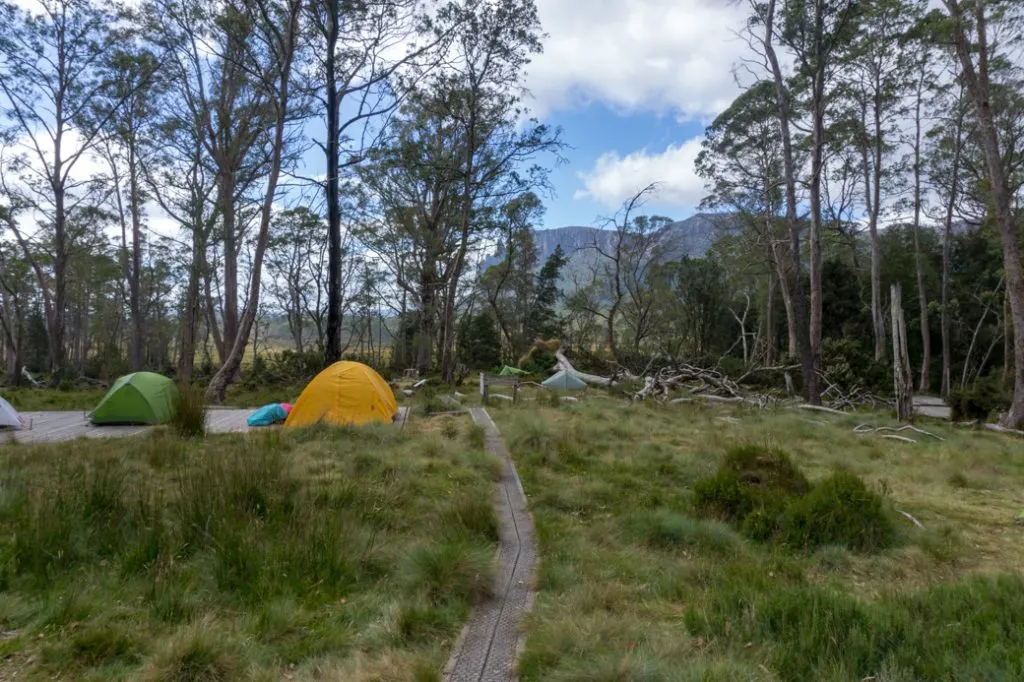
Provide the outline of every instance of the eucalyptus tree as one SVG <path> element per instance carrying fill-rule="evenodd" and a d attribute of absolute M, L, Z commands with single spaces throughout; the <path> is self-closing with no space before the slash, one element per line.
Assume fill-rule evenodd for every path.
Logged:
<path fill-rule="evenodd" d="M 1008 45 L 993 38 L 998 32 L 1019 31 L 1024 24 L 1024 10 L 1019 3 L 1002 1 L 962 3 L 958 0 L 942 0 L 948 19 L 945 29 L 950 37 L 960 64 L 960 77 L 974 106 L 976 131 L 975 136 L 984 156 L 993 216 L 1001 234 L 1007 295 L 1009 299 L 1012 320 L 1014 363 L 1014 387 L 1012 403 L 1003 421 L 1006 426 L 1017 427 L 1024 423 L 1024 276 L 1011 187 L 1013 171 L 1007 168 L 1004 156 L 1009 141 L 1000 138 L 994 104 L 999 84 L 993 80 L 1007 75 L 998 71 L 999 61 L 1006 58 L 1006 50 L 1015 49 L 1012 40 Z M 1021 83 L 1012 67 L 1009 71 L 1018 88 Z"/>
<path fill-rule="evenodd" d="M 760 81 L 738 97 L 707 129 L 696 164 L 697 173 L 705 180 L 707 193 L 701 207 L 726 210 L 737 215 L 744 237 L 742 244 L 754 255 L 763 254 L 768 264 L 768 295 L 766 303 L 766 319 L 772 320 L 776 281 L 780 291 L 787 320 L 788 354 L 797 358 L 799 350 L 797 314 L 794 308 L 792 265 L 783 218 L 785 212 L 782 137 L 777 114 L 776 91 L 772 82 Z M 773 362 L 775 343 L 768 345 L 768 360 Z"/>
<path fill-rule="evenodd" d="M 346 183 L 357 166 L 366 160 L 368 152 L 380 143 L 413 78 L 438 61 L 447 33 L 434 24 L 418 0 L 380 0 L 352 2 L 340 0 L 310 0 L 306 6 L 308 32 L 316 46 L 313 50 L 315 70 L 310 85 L 316 90 L 325 124 L 324 142 L 320 144 L 326 159 L 326 176 L 321 183 L 326 198 L 328 266 L 326 341 L 324 350 L 327 362 L 339 361 L 342 351 L 341 338 L 345 301 L 345 256 L 348 250 L 342 223 Z M 442 6 L 442 21 L 447 11 Z"/>
<path fill-rule="evenodd" d="M 903 179 L 905 170 L 896 155 L 907 99 L 913 87 L 912 79 L 915 69 L 913 44 L 907 38 L 922 10 L 922 3 L 904 0 L 876 0 L 863 6 L 856 32 L 852 34 L 839 84 L 848 94 L 855 116 L 853 142 L 860 152 L 865 211 L 871 247 L 871 307 L 874 336 L 874 354 L 877 361 L 884 360 L 888 351 L 881 276 L 881 253 L 879 245 L 879 221 L 885 202 L 892 203 L 897 183 Z"/>
<path fill-rule="evenodd" d="M 97 186 L 91 182 L 84 161 L 94 149 L 110 119 L 134 93 L 134 88 L 146 82 L 152 71 L 142 71 L 132 85 L 128 85 L 94 116 L 99 101 L 109 95 L 108 74 L 103 68 L 105 61 L 119 49 L 118 20 L 111 7 L 85 0 L 41 0 L 36 14 L 8 2 L 0 2 L 0 21 L 5 29 L 0 34 L 0 93 L 5 116 L 19 136 L 21 152 L 11 167 L 18 179 L 7 186 L 18 192 L 20 202 L 41 218 L 36 230 L 13 221 L 10 225 L 36 277 L 42 295 L 48 341 L 50 370 L 57 379 L 65 369 L 67 351 L 65 341 L 69 254 L 72 248 L 69 221 L 98 202 Z M 45 243 L 49 264 L 44 266 L 35 247 Z"/>
<path fill-rule="evenodd" d="M 417 91 L 407 96 L 397 119 L 393 138 L 374 152 L 361 178 L 376 200 L 374 229 L 362 231 L 370 246 L 386 260 L 399 285 L 417 300 L 417 367 L 423 372 L 431 370 L 436 349 L 442 374 L 449 381 L 455 376 L 455 313 L 465 285 L 469 256 L 494 233 L 495 217 L 507 201 L 546 184 L 547 171 L 536 163 L 537 156 L 559 150 L 559 132 L 530 119 L 522 102 L 524 70 L 532 55 L 540 50 L 540 26 L 533 0 L 467 0 L 451 11 L 450 20 L 458 27 L 448 51 L 446 68 L 421 80 Z"/>

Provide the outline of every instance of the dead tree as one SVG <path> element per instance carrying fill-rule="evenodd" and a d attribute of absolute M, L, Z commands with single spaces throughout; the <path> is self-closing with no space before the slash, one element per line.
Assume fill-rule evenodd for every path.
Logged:
<path fill-rule="evenodd" d="M 902 308 L 901 289 L 900 284 L 892 284 L 891 289 L 891 305 L 892 327 L 894 362 L 894 385 L 896 401 L 897 418 L 901 421 L 911 421 L 913 417 L 913 382 L 909 354 L 907 346 L 907 338 L 904 313 Z"/>

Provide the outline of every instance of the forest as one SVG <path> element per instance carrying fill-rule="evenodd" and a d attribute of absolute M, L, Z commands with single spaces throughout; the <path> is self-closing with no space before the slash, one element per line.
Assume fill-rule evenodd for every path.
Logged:
<path fill-rule="evenodd" d="M 149 368 L 204 387 L 215 402 L 241 377 L 305 375 L 343 357 L 355 357 L 386 371 L 416 370 L 455 383 L 472 371 L 514 364 L 539 373 L 555 362 L 540 340 L 556 340 L 579 367 L 606 375 L 683 362 L 781 386 L 784 374 L 811 404 L 853 393 L 884 396 L 892 392 L 892 284 L 900 285 L 914 383 L 922 394 L 986 390 L 998 397 L 1007 427 L 1024 424 L 1024 273 L 1021 261 L 1021 188 L 1024 183 L 1024 7 L 1006 0 L 743 0 L 745 55 L 732 74 L 743 91 L 708 127 L 695 170 L 707 187 L 702 207 L 720 225 L 710 249 L 699 256 L 679 255 L 668 218 L 644 211 L 660 185 L 638 186 L 592 244 L 542 255 L 533 243 L 564 147 L 561 131 L 531 116 L 525 74 L 544 41 L 534 0 L 372 0 L 146 0 L 122 5 L 85 0 L 43 0 L 0 6 L 0 323 L 6 384 L 105 382 L 127 371 Z"/>

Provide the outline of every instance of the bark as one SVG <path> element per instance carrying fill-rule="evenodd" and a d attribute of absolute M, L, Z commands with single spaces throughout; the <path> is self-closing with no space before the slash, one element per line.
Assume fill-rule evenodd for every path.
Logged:
<path fill-rule="evenodd" d="M 277 66 L 275 97 L 275 118 L 269 175 L 262 205 L 257 239 L 250 276 L 249 299 L 240 320 L 238 329 L 225 361 L 212 380 L 207 390 L 207 399 L 219 403 L 223 401 L 227 387 L 239 371 L 246 346 L 258 312 L 262 277 L 262 266 L 269 239 L 269 229 L 284 153 L 286 124 L 288 120 L 291 71 L 297 37 L 301 0 L 292 0 L 288 5 L 287 21 L 281 34 L 274 28 L 270 28 L 278 42 L 274 46 L 280 50 L 276 56 L 281 60 Z"/>
<path fill-rule="evenodd" d="M 783 256 L 778 253 L 778 244 L 773 241 L 772 248 L 774 264 L 776 269 L 779 288 L 787 319 L 788 355 L 793 358 L 799 357 L 798 313 L 794 308 L 793 294 L 791 292 Z"/>
<path fill-rule="evenodd" d="M 775 295 L 777 279 L 774 269 L 768 272 L 768 285 L 765 320 L 765 363 L 772 366 L 776 360 L 777 350 L 776 337 L 775 306 Z"/>
<path fill-rule="evenodd" d="M 129 285 L 129 307 L 131 322 L 130 364 L 133 371 L 140 371 L 143 367 L 143 334 L 144 319 L 141 306 L 141 278 L 142 264 L 141 259 L 142 243 L 141 220 L 141 199 L 139 185 L 139 166 L 133 136 L 128 142 L 129 200 L 129 209 L 131 216 L 132 237 L 131 262 Z"/>
<path fill-rule="evenodd" d="M 924 83 L 923 77 L 918 82 L 918 89 L 915 104 L 914 164 L 913 168 L 914 184 L 914 208 L 913 231 L 915 255 L 915 263 L 920 313 L 920 322 L 922 338 L 922 361 L 919 382 L 919 389 L 923 394 L 931 390 L 931 372 L 932 354 L 927 291 L 925 285 L 923 256 L 921 251 L 920 240 L 922 201 L 921 140 L 922 135 L 921 114 Z"/>
<path fill-rule="evenodd" d="M 882 172 L 881 126 L 878 96 L 876 95 L 873 120 L 875 136 L 870 145 L 865 134 L 861 149 L 864 180 L 865 204 L 867 209 L 871 262 L 871 305 L 875 361 L 884 361 L 887 352 L 886 335 L 882 298 L 881 265 L 881 251 L 878 230 L 880 210 L 880 184 Z M 862 122 L 866 130 L 868 124 L 866 106 L 862 112 Z"/>
<path fill-rule="evenodd" d="M 217 174 L 218 202 L 222 218 L 222 233 L 224 261 L 223 266 L 223 343 L 218 346 L 221 362 L 226 362 L 225 352 L 229 351 L 233 346 L 238 334 L 239 323 L 238 312 L 238 281 L 236 231 L 235 173 L 229 162 L 222 162 Z"/>
<path fill-rule="evenodd" d="M 1003 420 L 1003 427 L 1016 428 L 1024 423 L 1024 275 L 1018 238 L 1013 213 L 1007 173 L 1004 167 L 993 113 L 990 102 L 989 55 L 986 9 L 985 3 L 975 3 L 975 28 L 978 40 L 976 45 L 972 45 L 967 36 L 967 28 L 959 0 L 943 0 L 953 20 L 956 50 L 962 66 L 962 77 L 972 98 L 978 118 L 977 135 L 984 152 L 995 216 L 1002 236 L 1006 285 L 1013 319 L 1014 371 L 1014 387 L 1012 403 Z M 977 67 L 972 56 L 977 53 Z"/>
<path fill-rule="evenodd" d="M 325 354 L 326 363 L 333 363 L 341 359 L 342 295 L 342 252 L 339 183 L 339 96 L 336 78 L 336 53 L 339 34 L 340 8 L 339 0 L 327 0 L 326 5 L 328 10 L 325 63 L 326 73 L 326 102 L 327 134 L 326 145 L 327 167 L 327 185 L 326 189 L 328 230 L 328 308 Z"/>
<path fill-rule="evenodd" d="M 944 234 L 943 243 L 941 297 L 941 317 L 940 321 L 942 346 L 942 374 L 940 395 L 945 398 L 949 396 L 951 388 L 951 322 L 949 312 L 952 248 L 952 233 L 954 213 L 958 197 L 958 176 L 961 158 L 963 116 L 959 109 L 963 93 L 961 88 L 961 93 L 957 100 L 958 108 L 954 139 L 952 166 L 950 174 L 950 189 L 945 208 Z"/>
<path fill-rule="evenodd" d="M 902 302 L 901 286 L 897 283 L 891 286 L 891 311 L 892 323 L 894 388 L 896 399 L 897 420 L 902 421 L 913 421 L 913 388 L 909 354 L 907 344 L 907 337 Z"/>
<path fill-rule="evenodd" d="M 785 179 L 787 223 L 790 231 L 790 248 L 794 319 L 796 323 L 804 397 L 809 402 L 815 403 L 820 402 L 817 386 L 814 358 L 806 325 L 804 288 L 802 278 L 800 226 L 797 214 L 796 182 L 796 168 L 792 141 L 790 93 L 773 45 L 776 0 L 768 0 L 763 45 L 772 73 L 777 95 L 777 106 L 783 146 L 783 164 Z"/>
<path fill-rule="evenodd" d="M 822 308 L 822 283 L 821 216 L 822 212 L 821 191 L 821 180 L 824 164 L 824 149 L 826 138 L 824 122 L 825 114 L 825 69 L 822 42 L 824 16 L 820 5 L 815 14 L 816 25 L 816 43 L 817 67 L 813 76 L 811 171 L 809 194 L 810 206 L 810 289 L 809 342 L 812 370 L 810 377 L 810 387 L 805 390 L 808 395 L 808 403 L 820 404 L 820 393 L 818 385 L 818 374 L 821 370 Z"/>
<path fill-rule="evenodd" d="M 418 338 L 416 342 L 416 367 L 421 376 L 430 373 L 432 365 L 433 344 L 435 337 L 437 280 L 436 269 L 436 261 L 431 259 L 425 264 L 420 279 L 419 303 L 417 315 Z"/>

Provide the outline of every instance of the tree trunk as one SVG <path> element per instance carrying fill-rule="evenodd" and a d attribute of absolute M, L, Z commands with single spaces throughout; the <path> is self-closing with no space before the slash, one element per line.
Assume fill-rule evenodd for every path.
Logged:
<path fill-rule="evenodd" d="M 131 216 L 132 234 L 131 264 L 129 286 L 129 305 L 131 320 L 130 366 L 134 372 L 143 370 L 143 316 L 141 306 L 141 275 L 142 265 L 141 254 L 142 244 L 141 221 L 141 199 L 139 189 L 139 170 L 134 147 L 135 141 L 131 139 L 128 146 L 129 162 L 129 208 Z"/>
<path fill-rule="evenodd" d="M 931 370 L 932 354 L 927 291 L 925 284 L 923 256 L 921 250 L 920 239 L 922 200 L 921 161 L 921 116 L 923 80 L 918 82 L 918 89 L 915 107 L 915 132 L 913 173 L 914 177 L 914 209 L 913 230 L 916 274 L 920 312 L 920 320 L 922 339 L 922 362 L 918 388 L 923 394 L 931 391 Z"/>
<path fill-rule="evenodd" d="M 238 282 L 236 232 L 235 177 L 231 167 L 221 167 L 217 175 L 218 201 L 222 216 L 222 234 L 224 259 L 223 276 L 223 344 L 217 349 L 227 353 L 233 347 L 239 331 L 238 304 Z M 227 358 L 222 353 L 220 362 L 225 363 Z M 225 166 L 230 165 L 225 161 Z"/>
<path fill-rule="evenodd" d="M 971 94 L 978 117 L 978 137 L 984 153 L 990 182 L 989 187 L 996 217 L 1002 236 L 1006 283 L 1013 321 L 1014 369 L 1014 389 L 1012 403 L 1003 420 L 1003 427 L 1016 428 L 1024 423 L 1024 275 L 1019 244 L 1006 171 L 1000 151 L 998 135 L 990 102 L 989 61 L 985 3 L 975 4 L 975 24 L 978 40 L 975 46 L 967 38 L 967 31 L 959 0 L 944 0 L 954 22 L 954 39 L 962 67 L 962 76 Z M 978 54 L 978 65 L 975 69 L 973 54 Z"/>
<path fill-rule="evenodd" d="M 54 228 L 54 258 L 53 267 L 54 277 L 52 310 L 48 324 L 49 328 L 48 341 L 53 386 L 60 382 L 65 368 L 65 332 L 67 257 L 66 230 L 65 187 L 63 176 L 63 163 L 61 154 L 62 124 L 59 123 L 55 143 L 53 174 L 51 180 L 55 201 Z"/>
<path fill-rule="evenodd" d="M 793 150 L 790 117 L 790 96 L 787 84 L 773 45 L 776 0 L 768 0 L 763 43 L 773 76 L 777 95 L 777 107 L 783 146 L 783 163 L 785 179 L 787 221 L 790 233 L 790 254 L 792 265 L 793 298 L 792 307 L 796 324 L 804 398 L 810 402 L 820 402 L 817 387 L 814 358 L 806 325 L 805 304 L 806 300 L 802 278 L 800 226 L 797 214 L 796 179 L 796 169 Z"/>
<path fill-rule="evenodd" d="M 941 317 L 940 321 L 942 342 L 942 376 L 940 393 L 943 398 L 948 398 L 951 390 L 951 322 L 949 312 L 949 303 L 951 283 L 952 235 L 954 213 L 958 196 L 958 178 L 961 156 L 963 116 L 960 106 L 963 94 L 963 86 L 961 86 L 957 102 L 958 109 L 955 131 L 953 157 L 950 178 L 950 190 L 946 206 L 943 243 L 941 297 Z"/>
<path fill-rule="evenodd" d="M 907 342 L 905 319 L 902 307 L 902 297 L 900 284 L 891 284 L 891 310 L 892 324 L 894 385 L 896 400 L 897 420 L 902 421 L 913 421 L 913 384 Z"/>
<path fill-rule="evenodd" d="M 286 125 L 288 121 L 289 88 L 292 65 L 299 26 L 299 15 L 302 5 L 301 0 L 291 0 L 288 5 L 287 22 L 280 33 L 275 27 L 274 32 L 278 39 L 277 47 L 282 51 L 277 55 L 281 61 L 277 66 L 278 85 L 275 94 L 276 113 L 269 174 L 262 206 L 256 246 L 252 264 L 248 300 L 232 345 L 225 361 L 212 380 L 207 390 L 207 399 L 219 403 L 223 401 L 227 387 L 239 371 L 246 346 L 258 313 L 262 278 L 262 266 L 269 239 L 269 230 L 284 153 Z"/>
<path fill-rule="evenodd" d="M 818 374 L 821 370 L 822 306 L 821 197 L 821 179 L 824 163 L 825 130 L 824 126 L 825 108 L 825 80 L 824 66 L 820 66 L 815 75 L 814 100 L 812 107 L 812 141 L 810 191 L 810 307 L 809 340 L 812 369 L 810 380 L 810 386 L 806 391 L 809 403 L 820 404 Z M 818 18 L 819 24 L 822 20 L 819 11 Z"/>
<path fill-rule="evenodd" d="M 339 180 L 339 95 L 336 80 L 336 54 L 339 32 L 340 11 L 339 0 L 327 0 L 327 37 L 325 49 L 326 85 L 326 135 L 327 181 L 326 193 L 328 225 L 328 314 L 325 359 L 328 365 L 341 359 L 342 296 L 342 252 Z"/>
<path fill-rule="evenodd" d="M 768 275 L 768 284 L 766 308 L 765 321 L 765 363 L 770 366 L 774 364 L 776 360 L 777 351 L 776 336 L 775 307 L 776 275 L 774 269 L 770 269 Z"/>

